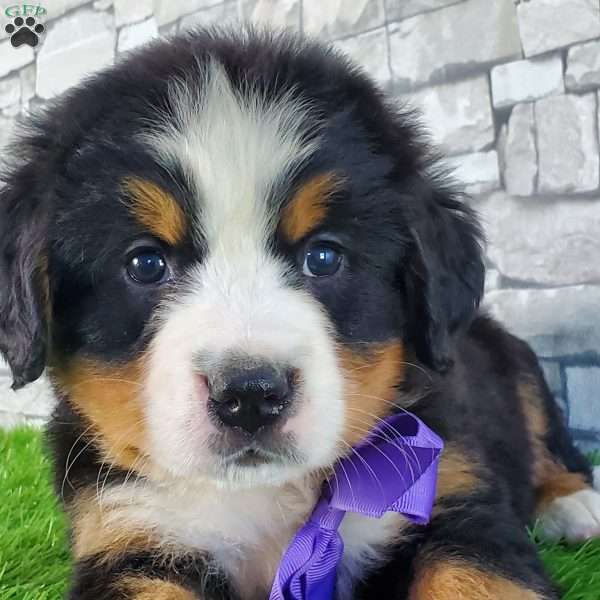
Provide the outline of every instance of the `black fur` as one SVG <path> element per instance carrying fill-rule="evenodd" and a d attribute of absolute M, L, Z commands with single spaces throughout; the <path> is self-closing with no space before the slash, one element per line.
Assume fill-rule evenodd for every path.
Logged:
<path fill-rule="evenodd" d="M 204 600 L 238 600 L 237 594 L 230 588 L 224 575 L 216 565 L 208 563 L 206 557 L 199 555 L 188 555 L 177 559 L 167 564 L 159 551 L 139 553 L 132 553 L 114 563 L 103 564 L 95 558 L 80 562 L 76 567 L 74 578 L 75 584 L 69 593 L 69 600 L 112 600 L 123 597 L 123 579 L 142 576 L 146 578 L 167 581 L 196 594 Z"/>

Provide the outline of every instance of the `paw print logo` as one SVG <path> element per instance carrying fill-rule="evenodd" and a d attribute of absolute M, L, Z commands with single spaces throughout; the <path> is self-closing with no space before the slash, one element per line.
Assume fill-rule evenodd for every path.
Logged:
<path fill-rule="evenodd" d="M 12 45 L 16 48 L 24 44 L 34 47 L 39 43 L 39 36 L 43 33 L 45 29 L 43 25 L 38 23 L 36 25 L 36 20 L 31 16 L 24 19 L 21 17 L 16 17 L 13 22 L 6 25 L 5 30 L 8 34 L 11 34 L 10 40 Z"/>

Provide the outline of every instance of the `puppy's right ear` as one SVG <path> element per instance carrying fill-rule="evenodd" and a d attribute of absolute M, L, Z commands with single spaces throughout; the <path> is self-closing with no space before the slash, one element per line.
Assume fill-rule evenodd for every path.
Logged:
<path fill-rule="evenodd" d="M 23 152 L 18 152 L 26 162 L 3 178 L 4 185 L 0 191 L 0 351 L 10 366 L 13 376 L 13 389 L 18 389 L 38 378 L 45 368 L 48 337 L 48 284 L 46 251 L 47 229 L 47 203 L 37 184 L 40 176 L 40 169 L 31 156 L 25 157 Z"/>

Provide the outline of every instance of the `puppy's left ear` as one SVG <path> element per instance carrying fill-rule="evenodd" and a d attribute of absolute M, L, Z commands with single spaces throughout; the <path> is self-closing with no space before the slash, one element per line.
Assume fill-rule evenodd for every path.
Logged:
<path fill-rule="evenodd" d="M 427 365 L 439 371 L 444 371 L 452 364 L 450 342 L 452 334 L 459 328 L 468 324 L 475 314 L 483 293 L 485 271 L 482 252 L 482 236 L 480 227 L 472 211 L 458 199 L 456 194 L 426 181 L 419 181 L 414 186 L 406 205 L 409 228 L 410 246 L 408 261 L 404 264 L 403 275 L 408 312 L 406 325 L 408 336 L 420 360 Z"/>
<path fill-rule="evenodd" d="M 5 185 L 0 191 L 0 352 L 8 362 L 13 374 L 13 389 L 18 389 L 39 377 L 45 367 L 48 332 L 47 316 L 48 286 L 45 249 L 47 234 L 46 202 L 35 189 L 40 167 L 31 161 L 18 168 L 5 179 Z"/>

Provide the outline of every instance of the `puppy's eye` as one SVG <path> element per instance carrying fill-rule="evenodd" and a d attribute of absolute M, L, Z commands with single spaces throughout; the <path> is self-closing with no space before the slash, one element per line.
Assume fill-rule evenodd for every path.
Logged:
<path fill-rule="evenodd" d="M 323 277 L 330 276 L 336 273 L 341 265 L 342 255 L 339 251 L 330 245 L 322 243 L 317 243 L 307 249 L 303 267 L 303 273 L 308 276 L 315 277 Z"/>
<path fill-rule="evenodd" d="M 167 264 L 164 256 L 158 249 L 143 249 L 136 252 L 129 257 L 126 267 L 129 277 L 137 283 L 142 284 L 155 284 L 163 281 L 167 272 Z"/>

